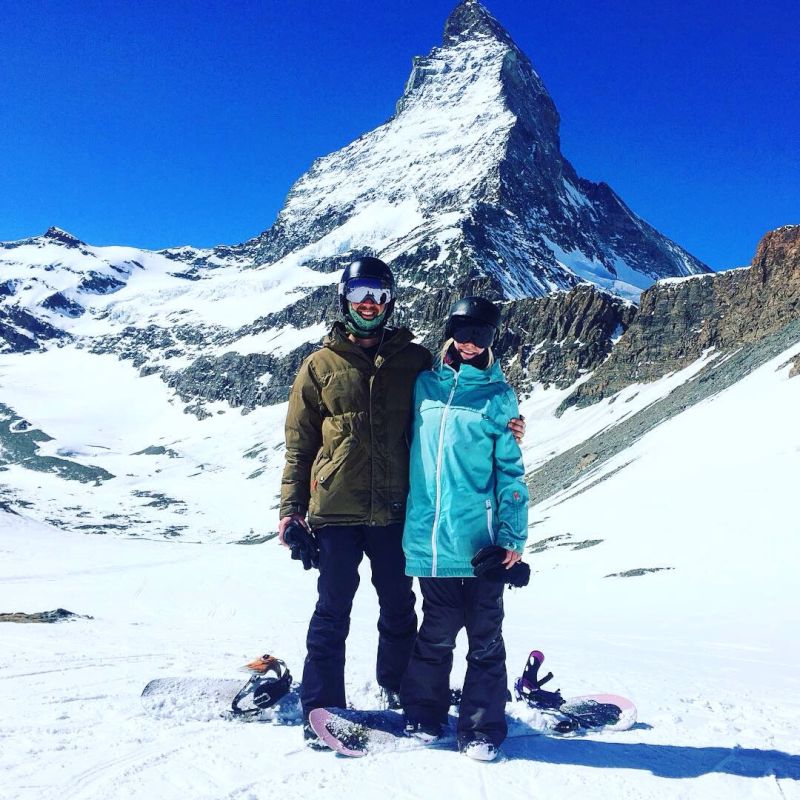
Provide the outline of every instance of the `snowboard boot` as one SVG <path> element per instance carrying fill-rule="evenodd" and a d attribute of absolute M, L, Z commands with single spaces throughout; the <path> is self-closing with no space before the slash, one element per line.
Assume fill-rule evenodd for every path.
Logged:
<path fill-rule="evenodd" d="M 463 739 L 459 738 L 459 752 L 474 760 L 487 762 L 495 760 L 499 754 L 499 748 L 483 736 L 477 735 L 473 738 L 469 739 Z"/>
<path fill-rule="evenodd" d="M 417 739 L 426 744 L 430 744 L 441 738 L 442 734 L 442 726 L 437 723 L 430 723 L 414 722 L 410 720 L 406 723 L 404 730 L 405 735 Z"/>

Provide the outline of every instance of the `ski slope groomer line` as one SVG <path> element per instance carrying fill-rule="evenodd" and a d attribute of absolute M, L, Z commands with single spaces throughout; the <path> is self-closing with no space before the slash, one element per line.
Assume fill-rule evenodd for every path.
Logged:
<path fill-rule="evenodd" d="M 648 615 L 615 624 L 615 597 L 597 591 L 588 618 L 586 592 L 558 588 L 542 575 L 537 591 L 508 594 L 506 635 L 511 676 L 522 668 L 533 638 L 547 648 L 562 688 L 578 693 L 598 684 L 636 697 L 641 722 L 628 732 L 557 739 L 536 735 L 504 744 L 505 760 L 493 765 L 474 764 L 455 752 L 424 750 L 354 761 L 303 749 L 300 727 L 210 719 L 160 720 L 145 715 L 138 696 L 149 679 L 161 675 L 241 677 L 235 668 L 259 651 L 278 652 L 297 673 L 302 663 L 306 622 L 314 601 L 313 580 L 273 542 L 257 547 L 132 540 L 67 533 L 0 511 L 0 611 L 31 611 L 62 607 L 95 618 L 53 625 L 0 624 L 0 769 L 3 799 L 76 798 L 258 798 L 272 796 L 301 799 L 326 788 L 340 796 L 389 800 L 490 797 L 629 798 L 761 798 L 796 797 L 800 770 L 796 693 L 788 691 L 794 667 L 786 664 L 784 684 L 761 680 L 763 652 L 692 639 L 692 629 L 674 625 L 655 631 Z M 348 665 L 350 702 L 363 706 L 374 703 L 375 601 L 367 592 L 357 595 Z M 594 621 L 608 620 L 604 631 Z"/>

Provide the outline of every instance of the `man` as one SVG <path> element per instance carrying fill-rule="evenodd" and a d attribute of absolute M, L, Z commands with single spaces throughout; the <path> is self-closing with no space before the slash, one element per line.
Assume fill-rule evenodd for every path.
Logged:
<path fill-rule="evenodd" d="M 406 328 L 392 329 L 385 327 L 395 304 L 395 282 L 389 267 L 377 258 L 363 257 L 344 270 L 338 289 L 341 316 L 319 349 L 305 360 L 291 390 L 286 422 L 286 462 L 282 480 L 279 533 L 282 544 L 287 526 L 293 519 L 314 530 L 319 548 L 318 602 L 309 625 L 301 692 L 305 739 L 313 746 L 318 742 L 306 719 L 313 708 L 325 706 L 347 707 L 344 680 L 345 648 L 353 599 L 359 583 L 358 567 L 365 553 L 369 559 L 380 608 L 376 676 L 388 707 L 399 707 L 399 687 L 417 635 L 412 579 L 405 575 L 402 535 L 408 484 L 409 448 L 407 438 L 414 384 L 418 373 L 431 367 L 431 353 L 413 342 L 413 334 Z M 519 436 L 525 428 L 521 421 L 511 426 Z"/>

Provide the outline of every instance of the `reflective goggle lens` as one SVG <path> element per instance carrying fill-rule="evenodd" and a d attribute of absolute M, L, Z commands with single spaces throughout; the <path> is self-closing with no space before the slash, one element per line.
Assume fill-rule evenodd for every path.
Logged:
<path fill-rule="evenodd" d="M 346 284 L 344 292 L 347 301 L 353 303 L 360 303 L 364 302 L 368 299 L 379 305 L 387 304 L 392 298 L 392 292 L 390 288 L 374 280 L 357 279 L 351 281 Z"/>

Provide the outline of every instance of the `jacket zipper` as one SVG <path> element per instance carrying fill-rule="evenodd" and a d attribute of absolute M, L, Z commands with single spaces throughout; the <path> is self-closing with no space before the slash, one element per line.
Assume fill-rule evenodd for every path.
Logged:
<path fill-rule="evenodd" d="M 487 499 L 485 502 L 486 507 L 487 525 L 488 532 L 491 543 L 495 545 L 495 538 L 493 528 L 493 514 L 492 509 L 491 500 Z"/>
<path fill-rule="evenodd" d="M 436 496 L 435 511 L 431 535 L 432 557 L 432 577 L 437 577 L 437 560 L 438 554 L 437 550 L 436 535 L 441 509 L 441 479 L 443 448 L 443 437 L 447 416 L 458 384 L 459 372 L 454 371 L 454 381 L 447 402 L 443 411 L 440 424 L 436 474 Z"/>
<path fill-rule="evenodd" d="M 375 449 L 373 419 L 373 387 L 378 371 L 387 361 L 387 357 L 383 355 L 383 361 L 380 365 L 377 362 L 378 355 L 382 355 L 380 349 L 383 343 L 384 331 L 381 335 L 381 339 L 378 346 L 378 350 L 375 355 L 370 368 L 370 373 L 368 381 L 369 391 L 369 414 L 370 436 L 370 470 L 371 474 L 370 499 L 370 513 L 369 526 L 375 525 L 374 516 L 375 482 Z"/>
<path fill-rule="evenodd" d="M 374 513 L 375 471 L 375 457 L 373 419 L 373 410 L 372 406 L 373 392 L 373 384 L 375 375 L 373 366 L 368 380 L 369 392 L 369 414 L 370 436 L 370 512 L 369 526 L 374 525 Z"/>
<path fill-rule="evenodd" d="M 378 369 L 399 351 L 394 352 L 384 355 L 380 350 L 383 343 L 383 333 L 375 358 L 379 355 L 383 355 L 383 361 L 381 365 L 376 364 L 374 359 L 372 360 L 368 377 L 368 403 L 370 438 L 370 500 L 369 525 L 374 525 L 375 467 L 374 462 L 375 458 L 373 418 L 373 383 Z M 369 360 L 358 345 L 352 345 L 356 352 L 359 352 L 364 359 Z M 334 346 L 337 342 L 324 345 L 337 352 Z M 348 345 L 352 343 L 345 339 Z M 330 478 L 329 474 L 326 479 Z"/>

